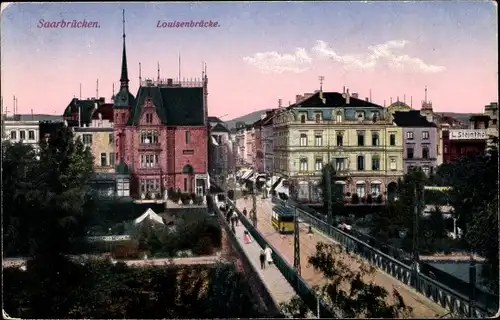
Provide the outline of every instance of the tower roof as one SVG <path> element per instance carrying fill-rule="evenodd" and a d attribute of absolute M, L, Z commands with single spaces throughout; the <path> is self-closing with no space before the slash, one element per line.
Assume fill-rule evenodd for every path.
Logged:
<path fill-rule="evenodd" d="M 122 61 L 120 81 L 120 89 L 118 93 L 114 97 L 114 108 L 128 108 L 135 104 L 135 99 L 133 95 L 129 92 L 128 83 L 129 85 L 128 73 L 127 60 L 126 56 L 125 35 L 125 22 L 124 9 L 123 12 L 123 42 Z"/>

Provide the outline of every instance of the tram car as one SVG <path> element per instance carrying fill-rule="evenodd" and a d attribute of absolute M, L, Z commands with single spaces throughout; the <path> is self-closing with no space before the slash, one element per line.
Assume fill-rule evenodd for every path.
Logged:
<path fill-rule="evenodd" d="M 282 204 L 278 204 L 273 207 L 272 213 L 271 220 L 273 226 L 279 233 L 284 234 L 289 234 L 294 232 L 295 222 L 294 224 L 295 215 L 294 208 L 286 206 Z"/>

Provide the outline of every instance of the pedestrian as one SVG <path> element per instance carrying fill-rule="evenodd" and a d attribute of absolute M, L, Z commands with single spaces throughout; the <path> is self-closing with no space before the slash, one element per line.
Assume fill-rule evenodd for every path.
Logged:
<path fill-rule="evenodd" d="M 272 249 L 268 246 L 267 245 L 264 251 L 265 251 L 266 260 L 269 266 L 270 265 L 273 263 L 272 254 Z"/>
<path fill-rule="evenodd" d="M 237 215 L 236 211 L 234 211 L 232 216 L 235 222 L 236 226 L 240 225 L 239 224 L 238 213 Z"/>
<path fill-rule="evenodd" d="M 266 255 L 265 251 L 263 249 L 260 251 L 259 260 L 260 258 L 261 269 L 265 269 Z"/>
<path fill-rule="evenodd" d="M 248 215 L 246 208 L 244 208 L 242 213 L 243 213 L 244 216 L 247 217 L 247 213 Z"/>

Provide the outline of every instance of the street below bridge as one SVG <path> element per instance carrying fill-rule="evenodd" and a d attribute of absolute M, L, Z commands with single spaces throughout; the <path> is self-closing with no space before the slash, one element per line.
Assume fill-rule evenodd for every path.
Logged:
<path fill-rule="evenodd" d="M 376 267 L 374 274 L 365 276 L 365 282 L 373 281 L 377 285 L 381 286 L 391 294 L 394 288 L 398 291 L 403 298 L 406 305 L 410 306 L 413 310 L 413 317 L 417 318 L 440 317 L 449 314 L 447 310 L 395 279 Z M 290 265 L 293 265 L 294 252 L 293 235 L 282 235 L 277 232 L 272 225 L 271 218 L 273 204 L 270 199 L 262 199 L 258 196 L 257 201 L 257 215 L 258 219 L 257 228 L 266 240 L 287 260 Z M 332 243 L 337 243 L 332 240 L 316 232 L 312 234 L 308 234 L 308 226 L 301 224 L 300 229 L 301 277 L 311 286 L 325 284 L 325 279 L 321 273 L 316 271 L 307 262 L 309 256 L 314 254 L 317 242 Z M 347 253 L 343 253 L 341 259 L 350 265 L 352 270 L 359 270 L 360 264 Z M 252 199 L 236 199 L 236 205 L 241 212 L 245 207 L 249 212 L 252 207 Z"/>

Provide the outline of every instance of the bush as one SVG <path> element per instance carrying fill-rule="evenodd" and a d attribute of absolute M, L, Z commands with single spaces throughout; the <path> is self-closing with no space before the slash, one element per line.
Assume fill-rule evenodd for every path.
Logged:
<path fill-rule="evenodd" d="M 183 204 L 189 204 L 189 202 L 191 199 L 191 195 L 186 193 L 181 193 L 180 197 L 180 201 L 181 200 Z"/>
<path fill-rule="evenodd" d="M 362 204 L 366 203 L 366 197 L 362 197 L 361 196 L 360 201 Z"/>
<path fill-rule="evenodd" d="M 360 200 L 358 194 L 354 193 L 352 196 L 351 201 L 352 204 L 359 204 Z"/>
<path fill-rule="evenodd" d="M 194 203 L 199 205 L 203 204 L 203 196 L 196 196 L 194 200 Z"/>
<path fill-rule="evenodd" d="M 368 204 L 372 204 L 373 203 L 373 199 L 372 195 L 368 195 L 366 199 L 366 203 Z"/>

